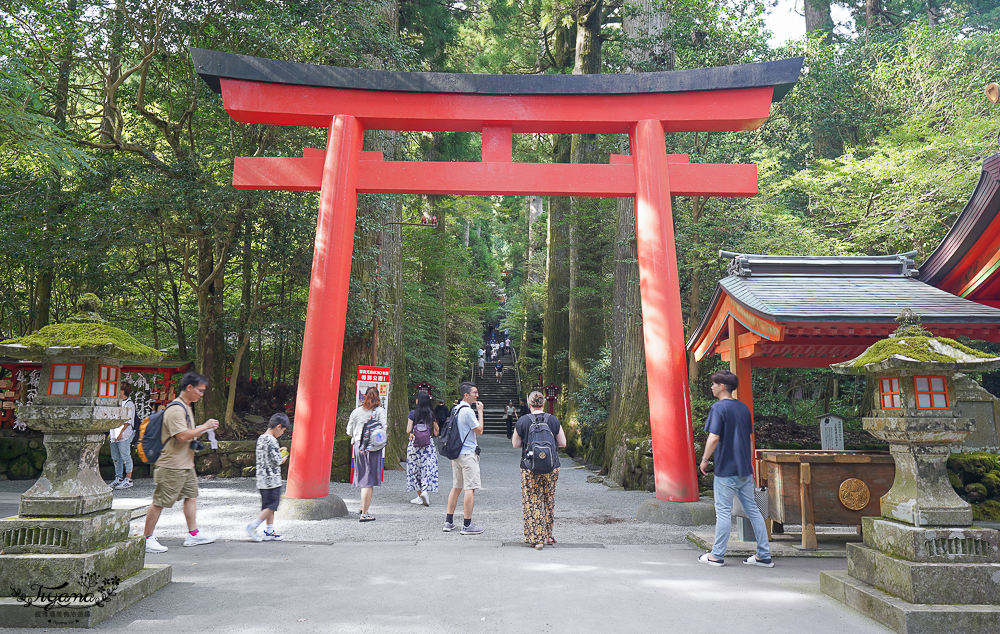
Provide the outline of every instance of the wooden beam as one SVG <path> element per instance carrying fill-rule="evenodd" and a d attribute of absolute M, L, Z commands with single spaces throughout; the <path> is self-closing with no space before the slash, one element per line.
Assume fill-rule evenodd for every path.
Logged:
<path fill-rule="evenodd" d="M 813 497 L 811 482 L 811 466 L 807 461 L 800 463 L 800 500 L 802 533 L 801 542 L 802 549 L 814 550 L 818 549 L 814 520 Z"/>
<path fill-rule="evenodd" d="M 363 193 L 406 194 L 509 195 L 538 195 L 624 197 L 636 195 L 633 163 L 590 164 L 512 163 L 507 159 L 504 128 L 489 133 L 484 163 L 383 161 L 380 153 L 360 157 L 356 188 Z M 309 152 L 305 157 L 237 157 L 234 164 L 233 185 L 236 189 L 306 191 L 319 190 L 324 166 L 324 159 Z M 677 162 L 669 165 L 669 179 L 673 196 L 753 196 L 758 192 L 756 165 L 694 164 Z"/>

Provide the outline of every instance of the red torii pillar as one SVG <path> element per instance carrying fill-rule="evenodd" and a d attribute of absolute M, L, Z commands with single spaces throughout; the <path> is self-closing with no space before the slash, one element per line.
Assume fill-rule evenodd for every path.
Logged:
<path fill-rule="evenodd" d="M 769 114 L 775 84 L 735 88 L 647 94 L 448 94 L 370 90 L 282 83 L 274 77 L 319 68 L 210 52 L 226 62 L 216 74 L 200 62 L 196 54 L 198 70 L 212 86 L 217 81 L 227 111 L 239 122 L 322 126 L 330 128 L 326 150 L 306 149 L 302 158 L 239 157 L 234 164 L 234 186 L 242 189 L 319 190 L 321 194 L 298 392 L 287 497 L 320 498 L 328 494 L 358 193 L 512 195 L 634 196 L 642 309 L 657 498 L 676 501 L 698 500 L 684 338 L 670 196 L 750 196 L 758 193 L 755 165 L 688 164 L 686 155 L 667 156 L 664 136 L 667 131 L 749 130 L 759 127 Z M 361 152 L 364 129 L 483 132 L 482 163 L 383 161 L 380 152 Z M 512 134 L 516 132 L 628 133 L 632 155 L 611 157 L 610 165 L 512 163 Z M 244 78 L 231 68 L 247 58 L 255 62 Z M 285 65 L 263 78 L 253 75 L 268 63 Z M 795 77 L 802 61 L 792 59 Z"/>

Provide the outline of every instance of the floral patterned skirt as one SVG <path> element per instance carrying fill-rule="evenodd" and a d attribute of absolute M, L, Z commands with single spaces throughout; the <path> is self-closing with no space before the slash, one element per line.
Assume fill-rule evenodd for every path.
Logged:
<path fill-rule="evenodd" d="M 545 543 L 546 538 L 552 538 L 555 502 L 554 497 L 559 468 L 548 474 L 540 474 L 521 469 L 521 487 L 524 525 L 524 542 L 531 544 Z"/>
<path fill-rule="evenodd" d="M 415 447 L 410 439 L 407 449 L 406 472 L 407 491 L 438 492 L 439 488 L 438 460 L 434 442 L 429 445 L 422 447 Z"/>

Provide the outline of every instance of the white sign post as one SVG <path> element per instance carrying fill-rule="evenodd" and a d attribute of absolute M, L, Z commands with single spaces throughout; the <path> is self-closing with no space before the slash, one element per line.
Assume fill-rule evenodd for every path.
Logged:
<path fill-rule="evenodd" d="M 844 419 L 840 416 L 828 413 L 818 417 L 820 424 L 821 446 L 823 450 L 844 450 L 843 421 Z"/>

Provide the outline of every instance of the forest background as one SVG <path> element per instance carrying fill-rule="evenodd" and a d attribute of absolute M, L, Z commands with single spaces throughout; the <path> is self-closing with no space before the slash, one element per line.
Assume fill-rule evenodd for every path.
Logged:
<path fill-rule="evenodd" d="M 505 74 L 633 73 L 747 63 L 806 56 L 801 80 L 758 132 L 667 135 L 668 152 L 689 154 L 692 162 L 758 164 L 761 194 L 753 199 L 674 198 L 673 206 L 684 319 L 690 334 L 726 266 L 717 251 L 827 255 L 889 254 L 917 250 L 917 264 L 934 250 L 972 193 L 983 159 L 996 151 L 1000 109 L 987 102 L 982 89 L 1000 76 L 1000 0 L 799 0 L 808 36 L 775 46 L 764 22 L 767 0 L 302 0 L 119 0 L 0 0 L 0 339 L 18 336 L 72 315 L 77 297 L 91 291 L 104 299 L 104 318 L 178 360 L 191 360 L 212 382 L 198 416 L 220 418 L 227 438 L 250 433 L 242 417 L 294 407 L 318 200 L 315 193 L 238 191 L 230 187 L 234 156 L 300 156 L 303 148 L 324 146 L 324 130 L 235 124 L 193 69 L 187 46 L 301 62 L 397 70 Z M 417 383 L 428 380 L 450 399 L 469 371 L 487 322 L 500 320 L 515 341 L 524 391 L 539 380 L 563 386 L 559 414 L 571 432 L 571 452 L 581 452 L 623 483 L 626 449 L 649 434 L 632 200 L 622 199 L 363 195 L 359 203 L 340 396 L 341 422 L 352 407 L 356 365 L 377 361 L 392 368 L 391 432 L 401 430 Z M 809 425 L 823 411 L 841 413 L 856 427 L 865 402 L 865 384 L 821 370 L 759 369 L 754 376 L 756 417 Z M 479 161 L 481 135 L 464 133 L 366 133 L 366 146 L 396 160 Z M 515 134 L 514 161 L 607 162 L 609 153 L 628 153 L 624 136 Z M 697 429 L 710 402 L 705 380 L 718 361 L 689 362 Z M 391 433 L 387 465 L 405 456 L 405 433 Z M 438 219 L 430 228 L 386 223 Z M 853 19 L 835 26 L 831 6 Z M 336 462 L 346 460 L 346 445 L 339 441 Z"/>

